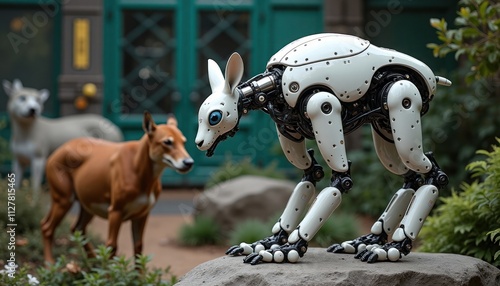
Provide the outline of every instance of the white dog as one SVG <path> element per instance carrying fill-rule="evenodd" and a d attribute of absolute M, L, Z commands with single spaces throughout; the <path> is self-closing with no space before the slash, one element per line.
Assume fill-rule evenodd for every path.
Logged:
<path fill-rule="evenodd" d="M 123 136 L 119 128 L 104 117 L 92 114 L 76 115 L 53 119 L 46 118 L 41 116 L 43 105 L 49 96 L 49 91 L 45 89 L 39 90 L 23 87 L 22 82 L 16 79 L 11 83 L 5 79 L 2 86 L 9 97 L 7 105 L 7 110 L 9 114 L 11 123 L 11 139 L 10 144 L 13 155 L 12 167 L 16 180 L 16 190 L 20 186 L 24 170 L 27 166 L 31 164 L 31 184 L 34 197 L 38 197 L 45 168 L 46 158 L 59 146 L 73 138 L 89 136 L 117 142 L 123 140 Z"/>

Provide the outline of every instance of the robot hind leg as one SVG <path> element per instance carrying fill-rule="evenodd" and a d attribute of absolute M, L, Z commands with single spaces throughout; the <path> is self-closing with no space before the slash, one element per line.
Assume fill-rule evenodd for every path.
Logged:
<path fill-rule="evenodd" d="M 334 244 L 327 248 L 327 252 L 338 253 L 345 253 L 356 254 L 362 252 L 368 247 L 379 246 L 387 243 L 389 237 L 395 230 L 398 226 L 408 206 L 416 188 L 412 187 L 420 180 L 420 176 L 406 167 L 401 160 L 393 143 L 383 138 L 392 138 L 392 135 L 384 130 L 380 130 L 372 125 L 372 133 L 375 149 L 380 161 L 385 168 L 394 174 L 403 176 L 406 179 L 404 185 L 395 193 L 384 211 L 371 228 L 370 233 L 361 236 L 352 240 L 345 241 L 339 244 Z"/>
<path fill-rule="evenodd" d="M 400 225 L 394 232 L 392 237 L 393 241 L 386 244 L 381 247 L 374 247 L 359 253 L 357 257 L 364 261 L 372 262 L 389 260 L 397 262 L 403 255 L 408 255 L 412 247 L 412 243 L 416 238 L 435 202 L 438 196 L 438 190 L 445 187 L 448 181 L 447 177 L 438 166 L 431 153 L 424 154 L 422 147 L 421 118 L 420 114 L 422 103 L 419 91 L 411 81 L 401 80 L 393 84 L 388 93 L 387 102 L 394 145 L 403 164 L 412 171 L 424 175 L 425 179 L 423 185 L 419 186 L 420 179 L 418 175 L 410 186 L 414 189 L 418 187 L 401 221 Z"/>

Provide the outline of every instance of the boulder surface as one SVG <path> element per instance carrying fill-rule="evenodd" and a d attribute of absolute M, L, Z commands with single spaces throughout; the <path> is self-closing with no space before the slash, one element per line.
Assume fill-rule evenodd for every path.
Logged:
<path fill-rule="evenodd" d="M 475 258 L 456 254 L 424 253 L 414 252 L 397 262 L 382 262 L 371 264 L 353 258 L 353 255 L 328 253 L 324 248 L 310 248 L 304 257 L 295 264 L 262 263 L 255 265 L 244 264 L 241 256 L 236 257 L 224 256 L 199 265 L 183 276 L 176 285 L 180 286 L 239 285 L 256 285 L 260 286 L 281 285 L 313 285 L 317 286 L 344 285 L 356 286 L 361 285 L 392 286 L 410 285 L 449 286 L 476 286 L 480 285 L 489 286 L 495 286 L 500 285 L 500 270 L 490 264 Z"/>
<path fill-rule="evenodd" d="M 238 224 L 249 219 L 254 219 L 266 222 L 283 211 L 294 188 L 295 184 L 289 181 L 256 176 L 241 176 L 224 182 L 204 191 L 194 199 L 194 203 L 195 215 L 206 216 L 213 218 L 220 227 L 223 233 L 226 234 L 233 229 Z"/>

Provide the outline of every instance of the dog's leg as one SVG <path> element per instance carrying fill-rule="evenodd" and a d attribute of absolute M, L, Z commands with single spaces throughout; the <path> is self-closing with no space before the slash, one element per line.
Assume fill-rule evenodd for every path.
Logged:
<path fill-rule="evenodd" d="M 112 205 L 109 209 L 108 214 L 109 227 L 108 234 L 108 240 L 106 244 L 107 247 L 111 247 L 112 251 L 111 255 L 115 257 L 117 250 L 117 241 L 120 228 L 123 221 L 123 213 L 121 209 L 115 209 Z"/>
<path fill-rule="evenodd" d="M 86 228 L 88 224 L 92 219 L 95 216 L 84 209 L 80 204 L 80 212 L 78 218 L 78 219 L 74 225 L 71 230 L 73 234 L 75 231 L 79 231 L 83 234 L 81 235 L 86 235 Z M 91 243 L 87 242 L 84 246 L 84 248 L 86 252 L 88 257 L 95 257 L 95 254 L 94 249 Z"/>
<path fill-rule="evenodd" d="M 15 175 L 15 189 L 18 190 L 19 190 L 22 183 L 24 169 L 23 168 L 17 159 L 18 158 L 14 158 L 12 162 L 12 170 Z"/>
<path fill-rule="evenodd" d="M 141 217 L 133 219 L 131 222 L 132 234 L 134 246 L 134 254 L 137 259 L 137 255 L 138 255 L 142 254 L 143 244 L 143 235 L 148 216 L 146 215 Z"/>
<path fill-rule="evenodd" d="M 54 261 L 52 253 L 52 247 L 55 230 L 71 207 L 74 200 L 74 194 L 71 176 L 66 171 L 52 167 L 52 171 L 47 173 L 47 180 L 49 185 L 51 197 L 51 207 L 46 217 L 41 222 L 41 227 L 44 245 L 44 255 L 45 261 L 53 263 Z"/>
<path fill-rule="evenodd" d="M 45 163 L 46 161 L 44 157 L 37 157 L 32 160 L 31 165 L 31 183 L 33 194 L 33 201 L 37 200 L 40 193 L 40 191 L 43 175 L 44 177 L 44 173 Z"/>
<path fill-rule="evenodd" d="M 43 219 L 41 223 L 41 227 L 44 245 L 44 257 L 46 262 L 54 263 L 52 252 L 52 247 L 55 230 L 71 207 L 73 202 L 65 198 L 61 199 L 52 197 L 52 204 L 49 212 L 47 216 Z"/>

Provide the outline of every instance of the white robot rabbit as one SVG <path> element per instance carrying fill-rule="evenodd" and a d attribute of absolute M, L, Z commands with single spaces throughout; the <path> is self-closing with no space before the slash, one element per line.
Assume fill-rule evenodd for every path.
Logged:
<path fill-rule="evenodd" d="M 289 162 L 305 172 L 294 190 L 281 216 L 274 226 L 270 236 L 251 244 L 243 243 L 232 247 L 225 253 L 231 255 L 247 255 L 243 261 L 253 265 L 262 262 L 295 262 L 306 253 L 309 242 L 340 203 L 342 197 L 353 185 L 350 175 L 350 163 L 347 159 L 344 136 L 366 123 L 371 124 L 375 149 L 381 162 L 387 170 L 404 178 L 404 184 L 394 195 L 384 212 L 371 228 L 371 233 L 327 248 L 328 252 L 356 253 L 355 257 L 370 263 L 378 261 L 395 261 L 410 253 L 412 245 L 438 196 L 438 191 L 447 185 L 448 178 L 438 165 L 431 153 L 424 153 L 422 143 L 421 116 L 425 114 L 436 91 L 436 84 L 451 86 L 450 80 L 435 75 L 425 64 L 407 55 L 391 50 L 374 46 L 367 41 L 350 35 L 324 33 L 305 37 L 288 44 L 271 57 L 264 72 L 241 84 L 244 63 L 237 52 L 229 57 L 224 76 L 214 61 L 208 60 L 208 72 L 212 93 L 199 108 L 199 127 L 195 141 L 199 149 L 211 156 L 219 142 L 236 133 L 241 116 L 251 110 L 262 110 L 275 121 L 280 144 Z M 323 168 L 315 161 L 313 152 L 305 148 L 305 138 L 316 141 L 321 155 L 332 172 L 330 185 L 321 191 L 301 221 L 300 217 L 309 205 L 315 193 L 315 184 L 324 177 Z"/>

